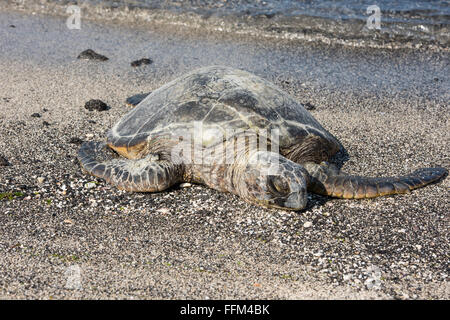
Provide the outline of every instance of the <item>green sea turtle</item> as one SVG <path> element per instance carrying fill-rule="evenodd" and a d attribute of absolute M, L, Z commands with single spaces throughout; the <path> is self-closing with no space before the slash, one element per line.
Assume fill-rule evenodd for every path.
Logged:
<path fill-rule="evenodd" d="M 420 169 L 411 174 L 400 177 L 374 178 L 354 176 L 340 172 L 337 167 L 326 162 L 342 148 L 337 139 L 321 126 L 303 106 L 270 82 L 247 72 L 220 66 L 213 66 L 196 70 L 170 82 L 148 95 L 134 96 L 126 101 L 137 106 L 124 116 L 108 133 L 106 142 L 86 142 L 80 148 L 78 158 L 83 168 L 89 173 L 125 190 L 143 192 L 155 192 L 164 190 L 177 183 L 186 182 L 200 183 L 220 191 L 233 193 L 250 202 L 270 207 L 298 210 L 306 207 L 307 191 L 335 197 L 359 199 L 406 192 L 438 180 L 448 172 L 442 168 L 432 168 Z M 107 153 L 112 149 L 126 158 L 113 158 Z"/>

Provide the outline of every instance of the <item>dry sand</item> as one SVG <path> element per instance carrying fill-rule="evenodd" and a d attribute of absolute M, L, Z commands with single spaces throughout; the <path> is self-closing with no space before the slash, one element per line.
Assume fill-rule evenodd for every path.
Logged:
<path fill-rule="evenodd" d="M 81 30 L 67 30 L 64 19 L 2 11 L 0 17 L 0 153 L 11 165 L 0 167 L 0 194 L 7 195 L 0 202 L 0 298 L 13 299 L 21 298 L 232 299 L 448 299 L 449 209 L 449 179 L 404 195 L 358 201 L 349 201 L 310 195 L 308 208 L 300 213 L 265 209 L 245 203 L 233 195 L 219 193 L 202 186 L 179 188 L 157 194 L 125 193 L 82 173 L 76 160 L 77 140 L 102 140 L 107 129 L 129 110 L 123 103 L 127 96 L 156 89 L 169 80 L 200 66 L 219 64 L 245 69 L 275 82 L 302 102 L 314 105 L 313 115 L 343 143 L 349 153 L 343 164 L 344 171 L 367 175 L 399 175 L 427 165 L 449 167 L 449 56 L 445 53 L 353 49 L 277 41 L 270 42 L 224 35 L 186 33 L 179 29 L 168 30 L 133 28 L 84 22 Z M 75 57 L 88 47 L 110 58 L 105 62 L 80 61 Z M 112 108 L 108 111 L 98 112 L 84 109 L 84 103 L 91 99 L 102 99 Z M 131 68 L 130 61 L 149 57 L 155 62 L 149 66 Z"/>

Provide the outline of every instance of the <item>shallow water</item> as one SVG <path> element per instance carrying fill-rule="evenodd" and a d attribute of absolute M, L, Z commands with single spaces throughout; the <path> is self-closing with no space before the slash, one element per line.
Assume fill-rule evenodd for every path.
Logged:
<path fill-rule="evenodd" d="M 35 4 L 55 4 L 62 5 L 77 4 L 89 8 L 99 7 L 121 11 L 121 17 L 129 15 L 130 20 L 135 18 L 135 12 L 139 11 L 141 17 L 147 15 L 147 21 L 153 20 L 156 10 L 160 16 L 162 11 L 169 14 L 163 18 L 167 23 L 176 16 L 185 15 L 182 19 L 185 24 L 192 24 L 192 13 L 204 21 L 213 21 L 225 29 L 230 28 L 238 32 L 244 32 L 248 29 L 257 30 L 261 35 L 266 34 L 277 35 L 284 38 L 296 38 L 312 40 L 327 38 L 327 41 L 337 40 L 356 43 L 360 46 L 367 44 L 403 43 L 426 44 L 448 47 L 450 40 L 449 28 L 450 24 L 450 1 L 379 0 L 375 1 L 355 0 L 294 1 L 290 0 L 225 0 L 219 1 L 205 0 L 41 0 L 7 0 L 12 2 L 23 3 L 25 7 Z"/>
<path fill-rule="evenodd" d="M 101 24 L 85 21 L 81 30 L 71 30 L 66 27 L 65 18 L 46 19 L 46 24 L 42 25 L 45 16 L 35 15 L 26 15 L 0 12 L 0 20 L 5 22 L 5 28 L 0 28 L 0 57 L 14 61 L 32 61 L 53 68 L 58 65 L 74 64 L 74 72 L 78 72 L 75 67 L 80 63 L 76 58 L 81 51 L 91 48 L 97 52 L 106 55 L 110 60 L 103 64 L 96 64 L 93 77 L 96 73 L 106 73 L 128 77 L 137 84 L 151 83 L 157 87 L 196 68 L 209 65 L 225 65 L 249 71 L 265 78 L 275 83 L 291 94 L 301 96 L 307 94 L 324 96 L 342 91 L 360 95 L 375 94 L 397 99 L 412 96 L 421 104 L 422 99 L 434 101 L 435 105 L 443 105 L 448 98 L 450 78 L 448 53 L 424 52 L 417 50 L 374 50 L 370 48 L 358 48 L 332 47 L 313 43 L 307 46 L 283 41 L 229 41 L 231 37 L 220 40 L 213 37 L 205 37 L 197 38 L 196 34 L 167 34 L 141 28 L 126 28 L 121 25 Z M 130 68 L 130 62 L 145 57 L 151 58 L 154 62 L 150 65 L 137 68 Z M 6 27 L 15 24 L 16 28 Z"/>

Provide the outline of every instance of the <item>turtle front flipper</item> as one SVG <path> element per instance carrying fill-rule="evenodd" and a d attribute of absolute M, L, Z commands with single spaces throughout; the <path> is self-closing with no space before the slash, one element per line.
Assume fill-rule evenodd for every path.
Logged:
<path fill-rule="evenodd" d="M 387 195 L 407 193 L 414 189 L 419 188 L 437 181 L 447 174 L 447 170 L 443 168 L 425 168 L 419 169 L 406 176 L 377 178 L 348 175 L 340 172 L 335 168 L 327 164 L 307 163 L 303 165 L 310 175 L 310 183 L 308 189 L 316 193 L 340 198 L 353 199 L 372 198 Z"/>
<path fill-rule="evenodd" d="M 164 190 L 177 183 L 182 182 L 183 172 L 182 167 L 166 160 L 158 160 L 158 156 L 150 155 L 144 158 L 135 160 L 125 159 L 115 159 L 101 160 L 109 157 L 106 152 L 107 144 L 103 142 L 84 142 L 78 153 L 78 158 L 84 170 L 90 174 L 103 179 L 121 189 L 129 191 L 146 192 L 155 192 Z"/>

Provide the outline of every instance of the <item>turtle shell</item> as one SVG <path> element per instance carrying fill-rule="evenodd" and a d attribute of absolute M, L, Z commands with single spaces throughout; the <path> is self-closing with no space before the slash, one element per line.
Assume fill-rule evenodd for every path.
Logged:
<path fill-rule="evenodd" d="M 269 135 L 276 131 L 278 135 L 280 150 L 290 150 L 313 138 L 318 142 L 316 148 L 331 149 L 328 153 L 333 154 L 339 149 L 339 144 L 335 138 L 321 126 L 301 104 L 270 82 L 248 72 L 221 66 L 214 66 L 199 69 L 176 79 L 155 90 L 114 125 L 107 135 L 107 142 L 109 146 L 128 158 L 138 158 L 142 156 L 141 149 L 151 141 L 163 137 L 175 137 L 181 132 L 195 134 L 200 125 L 202 130 L 201 141 L 204 148 L 221 142 L 231 136 L 245 132 L 252 132 L 258 135 Z"/>

